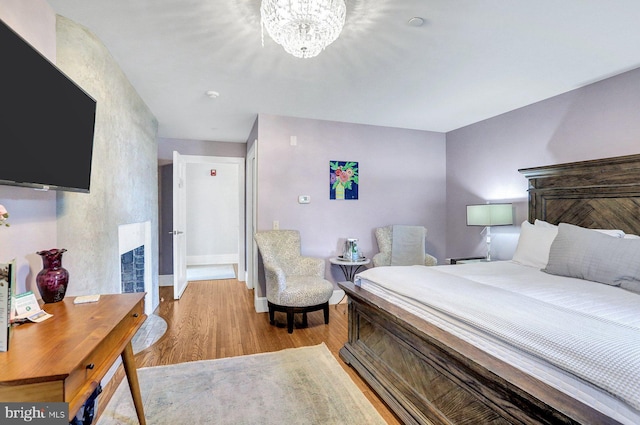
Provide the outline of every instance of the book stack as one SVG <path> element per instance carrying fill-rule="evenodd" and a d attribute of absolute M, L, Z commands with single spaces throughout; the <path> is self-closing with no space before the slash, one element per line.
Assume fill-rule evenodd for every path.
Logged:
<path fill-rule="evenodd" d="M 13 293 L 15 285 L 15 275 L 16 271 L 15 266 L 15 260 L 9 263 L 0 263 L 0 352 L 6 352 L 9 348 L 11 329 L 11 317 L 13 310 Z"/>

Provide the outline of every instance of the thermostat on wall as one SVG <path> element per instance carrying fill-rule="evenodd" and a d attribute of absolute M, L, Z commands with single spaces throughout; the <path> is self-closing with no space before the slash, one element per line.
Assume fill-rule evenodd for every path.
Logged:
<path fill-rule="evenodd" d="M 306 204 L 310 203 L 310 196 L 308 195 L 300 195 L 298 199 L 298 202 L 301 204 Z"/>

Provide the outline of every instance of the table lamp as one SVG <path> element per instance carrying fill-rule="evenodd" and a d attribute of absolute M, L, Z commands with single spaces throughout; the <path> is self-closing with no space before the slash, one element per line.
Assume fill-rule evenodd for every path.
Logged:
<path fill-rule="evenodd" d="M 502 203 L 500 204 L 489 204 L 467 205 L 467 226 L 482 226 L 486 228 L 486 237 L 487 251 L 486 260 L 491 261 L 490 247 L 491 241 L 491 235 L 490 230 L 491 226 L 508 225 L 513 225 L 513 219 L 512 204 Z"/>

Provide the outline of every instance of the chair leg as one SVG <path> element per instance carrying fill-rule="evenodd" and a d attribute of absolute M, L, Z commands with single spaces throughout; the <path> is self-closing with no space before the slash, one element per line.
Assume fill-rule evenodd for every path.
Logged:
<path fill-rule="evenodd" d="M 302 313 L 302 327 L 308 327 L 308 320 L 307 313 L 312 311 L 323 310 L 324 316 L 325 324 L 329 324 L 329 302 L 317 305 L 305 307 L 286 307 L 268 302 L 269 314 L 269 318 L 271 325 L 275 324 L 275 311 L 286 313 L 287 321 L 287 327 L 288 333 L 293 333 L 294 323 L 294 315 L 297 313 Z"/>
<path fill-rule="evenodd" d="M 289 334 L 293 333 L 294 321 L 294 309 L 292 308 L 287 308 L 286 315 L 287 313 L 287 329 Z"/>
<path fill-rule="evenodd" d="M 274 309 L 272 305 L 270 305 L 268 306 L 269 318 L 270 324 L 273 325 L 275 324 L 275 313 Z"/>

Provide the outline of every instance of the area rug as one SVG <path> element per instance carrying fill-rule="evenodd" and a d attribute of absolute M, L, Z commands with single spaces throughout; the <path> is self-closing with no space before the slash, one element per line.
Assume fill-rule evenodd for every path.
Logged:
<path fill-rule="evenodd" d="M 329 351 L 323 342 L 316 346 L 288 349 L 276 352 L 137 369 L 147 424 L 152 425 L 196 424 L 237 425 L 302 424 L 317 425 L 321 424 L 382 425 L 386 423 Z M 127 381 L 123 380 L 97 422 L 97 425 L 138 424 Z"/>
<path fill-rule="evenodd" d="M 225 265 L 212 265 L 190 266 L 187 267 L 187 281 L 209 280 L 226 279 L 231 279 L 236 277 L 235 271 L 233 265 L 229 264 Z"/>

